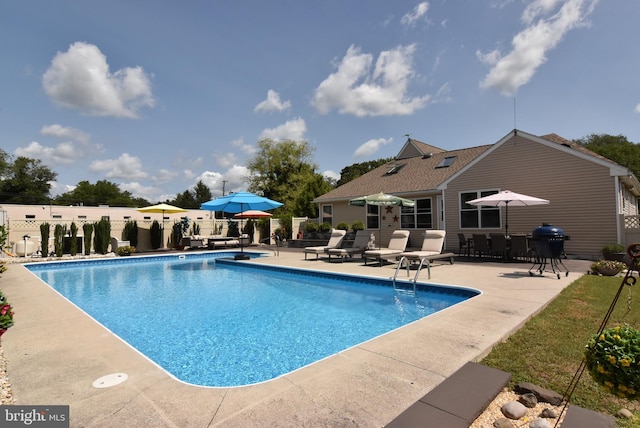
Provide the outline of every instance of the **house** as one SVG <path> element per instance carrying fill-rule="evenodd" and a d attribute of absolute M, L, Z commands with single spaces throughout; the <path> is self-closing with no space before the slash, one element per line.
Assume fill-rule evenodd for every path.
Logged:
<path fill-rule="evenodd" d="M 410 247 L 419 246 L 423 229 L 443 229 L 447 231 L 446 248 L 453 251 L 458 247 L 458 234 L 487 233 L 505 231 L 505 212 L 503 208 L 473 206 L 464 202 L 492 192 L 508 190 L 550 200 L 550 205 L 512 207 L 509 212 L 509 232 L 527 233 L 546 222 L 562 229 L 570 238 L 565 245 L 566 254 L 586 258 L 598 258 L 604 244 L 617 242 L 627 245 L 624 221 L 626 216 L 638 216 L 638 198 L 640 194 L 640 182 L 628 169 L 555 134 L 537 136 L 515 129 L 494 144 L 449 151 L 409 138 L 394 160 L 315 199 L 319 205 L 322 221 L 343 222 L 364 221 L 368 229 L 377 232 L 382 243 L 386 242 L 395 228 L 411 230 Z M 416 206 L 412 208 L 365 206 L 349 206 L 350 198 L 381 192 L 416 200 Z"/>

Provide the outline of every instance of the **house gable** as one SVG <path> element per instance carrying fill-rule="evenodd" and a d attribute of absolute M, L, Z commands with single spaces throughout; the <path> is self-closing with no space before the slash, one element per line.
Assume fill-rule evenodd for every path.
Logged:
<path fill-rule="evenodd" d="M 398 160 L 406 159 L 416 157 L 429 156 L 434 153 L 438 153 L 445 152 L 445 150 L 438 147 L 427 144 L 414 139 L 408 138 L 408 139 L 396 157 L 397 161 Z"/>

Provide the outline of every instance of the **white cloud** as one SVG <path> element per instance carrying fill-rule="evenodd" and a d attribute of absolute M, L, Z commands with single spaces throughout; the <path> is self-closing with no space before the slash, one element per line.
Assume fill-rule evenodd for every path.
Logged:
<path fill-rule="evenodd" d="M 86 157 L 89 150 L 99 151 L 100 147 L 96 146 L 92 148 L 89 147 L 90 135 L 77 129 L 54 124 L 44 126 L 40 131 L 42 135 L 62 139 L 69 139 L 54 146 L 50 147 L 34 141 L 27 146 L 18 148 L 13 152 L 17 156 L 22 156 L 40 160 L 44 163 L 50 166 L 61 165 L 68 165 L 79 159 Z"/>
<path fill-rule="evenodd" d="M 81 143 L 86 144 L 91 140 L 89 134 L 75 128 L 67 127 L 57 124 L 52 125 L 47 125 L 43 126 L 40 132 L 42 135 L 49 136 L 53 136 L 59 138 L 66 138 L 77 141 Z"/>
<path fill-rule="evenodd" d="M 105 55 L 94 45 L 82 42 L 76 42 L 69 46 L 68 52 L 58 52 L 52 61 L 50 66 L 43 76 L 42 81 L 46 93 L 56 104 L 91 115 L 135 118 L 138 114 L 138 110 L 143 107 L 152 107 L 156 104 L 152 94 L 150 78 L 141 66 L 123 68 L 114 72 L 110 71 Z"/>
<path fill-rule="evenodd" d="M 393 50 L 381 52 L 371 73 L 370 69 L 373 62 L 373 55 L 361 53 L 359 48 L 351 45 L 344 57 L 337 66 L 337 70 L 328 77 L 316 88 L 312 104 L 320 114 L 326 114 L 335 109 L 344 114 L 352 114 L 359 117 L 372 116 L 408 115 L 425 106 L 430 97 L 424 96 L 411 98 L 407 96 L 408 87 L 414 77 L 414 72 L 411 64 L 415 50 L 415 44 L 407 46 L 401 46 Z"/>
<path fill-rule="evenodd" d="M 246 180 L 249 176 L 249 171 L 245 166 L 234 165 L 223 174 L 215 171 L 206 171 L 201 174 L 198 179 L 202 181 L 211 191 L 213 196 L 217 197 L 222 195 L 223 187 L 226 195 L 227 193 L 240 191 L 246 189 Z"/>
<path fill-rule="evenodd" d="M 127 153 L 123 153 L 118 159 L 111 159 L 95 161 L 90 165 L 89 169 L 94 172 L 104 173 L 106 178 L 133 179 L 140 179 L 145 178 L 149 175 L 144 170 L 139 158 L 131 156 Z"/>
<path fill-rule="evenodd" d="M 137 182 L 131 182 L 127 183 L 119 183 L 118 186 L 122 191 L 128 191 L 135 197 L 143 198 L 153 203 L 162 201 L 174 198 L 176 195 L 162 194 L 162 189 L 152 186 L 145 186 Z"/>
<path fill-rule="evenodd" d="M 283 111 L 288 109 L 292 106 L 290 101 L 281 102 L 280 96 L 277 91 L 272 90 L 268 90 L 267 99 L 257 104 L 253 111 L 257 112 L 264 111 L 264 112 L 275 111 Z"/>
<path fill-rule="evenodd" d="M 416 5 L 412 11 L 404 15 L 401 19 L 401 24 L 411 27 L 415 25 L 421 18 L 425 16 L 429 8 L 429 2 L 423 2 Z"/>
<path fill-rule="evenodd" d="M 169 182 L 177 176 L 178 175 L 176 172 L 166 169 L 162 168 L 155 171 L 154 172 L 152 179 L 157 183 L 165 183 Z"/>
<path fill-rule="evenodd" d="M 547 61 L 546 53 L 556 47 L 569 30 L 586 26 L 586 19 L 592 12 L 597 0 L 537 0 L 527 6 L 521 19 L 527 24 L 531 24 L 515 36 L 512 41 L 512 51 L 503 57 L 499 51 L 494 51 L 484 54 L 478 51 L 476 55 L 480 60 L 494 66 L 479 86 L 485 88 L 495 88 L 505 95 L 511 96 L 523 85 L 529 82 L 538 68 Z M 541 17 L 537 22 L 531 23 L 541 15 L 551 13 L 560 2 L 561 6 L 557 13 L 547 17 Z"/>
<path fill-rule="evenodd" d="M 335 172 L 336 171 L 328 170 L 327 170 L 322 173 L 322 175 L 326 178 L 327 178 L 335 180 L 339 180 L 341 176 L 340 174 Z"/>
<path fill-rule="evenodd" d="M 219 167 L 226 169 L 240 162 L 239 157 L 235 152 L 231 151 L 227 152 L 214 152 L 212 156 Z M 245 144 L 243 138 L 239 138 L 230 142 L 231 149 L 239 152 L 243 155 L 250 156 L 256 153 L 257 149 L 256 145 Z"/>
<path fill-rule="evenodd" d="M 380 138 L 376 139 L 373 139 L 366 142 L 357 148 L 354 153 L 353 156 L 357 158 L 361 158 L 370 156 L 374 154 L 384 145 L 389 144 L 393 142 L 393 138 L 383 139 L 385 138 Z"/>
<path fill-rule="evenodd" d="M 279 140 L 293 140 L 297 141 L 304 140 L 307 129 L 304 119 L 300 118 L 296 118 L 274 128 L 267 129 L 263 130 L 258 139 L 267 138 L 278 141 Z"/>
<path fill-rule="evenodd" d="M 67 165 L 73 163 L 75 160 L 84 156 L 82 152 L 76 151 L 73 144 L 69 142 L 61 143 L 54 147 L 46 147 L 37 142 L 32 142 L 26 147 L 17 148 L 13 153 L 17 156 L 21 156 L 40 160 L 45 164 L 50 166 L 57 165 Z"/>
<path fill-rule="evenodd" d="M 638 113 L 640 113 L 640 103 L 636 105 L 635 111 Z"/>

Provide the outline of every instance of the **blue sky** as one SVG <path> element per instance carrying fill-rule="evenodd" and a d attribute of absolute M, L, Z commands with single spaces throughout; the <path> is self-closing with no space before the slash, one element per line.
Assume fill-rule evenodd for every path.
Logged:
<path fill-rule="evenodd" d="M 3 61 L 0 70 L 0 147 L 12 155 L 39 158 L 59 175 L 51 193 L 65 192 L 82 180 L 108 180 L 152 202 L 171 198 L 202 180 L 217 197 L 223 192 L 245 190 L 246 160 L 254 155 L 259 138 L 307 140 L 314 149 L 313 159 L 322 173 L 338 178 L 341 169 L 351 164 L 395 155 L 406 141 L 405 135 L 448 150 L 494 143 L 514 128 L 538 135 L 554 133 L 573 140 L 594 133 L 622 134 L 640 143 L 640 32 L 638 28 L 640 1 L 550 0 L 313 1 L 130 1 L 0 0 L 0 43 Z"/>

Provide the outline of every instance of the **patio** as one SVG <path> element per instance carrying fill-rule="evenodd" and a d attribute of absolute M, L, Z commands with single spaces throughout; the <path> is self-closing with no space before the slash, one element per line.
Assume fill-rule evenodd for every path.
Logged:
<path fill-rule="evenodd" d="M 588 269 L 590 261 L 566 260 L 570 275 L 557 280 L 555 276 L 529 277 L 529 263 L 485 263 L 457 260 L 455 264 L 434 262 L 431 282 L 474 287 L 483 291 L 482 295 L 271 381 L 251 386 L 230 388 L 206 388 L 189 385 L 175 379 L 87 316 L 20 266 L 12 263 L 2 277 L 2 288 L 14 307 L 16 324 L 3 337 L 2 343 L 16 404 L 70 404 L 71 426 L 207 427 L 212 426 L 384 426 L 466 363 L 480 360 L 495 345 L 539 311 L 565 287 Z M 363 266 L 361 262 L 329 263 L 322 260 L 305 260 L 301 249 L 280 248 L 280 257 L 267 257 L 249 262 L 385 277 L 393 276 L 395 265 Z M 92 387 L 94 380 L 112 373 L 127 373 L 128 379 L 115 387 L 99 389 Z M 427 272 L 422 271 L 420 281 L 426 281 Z"/>

